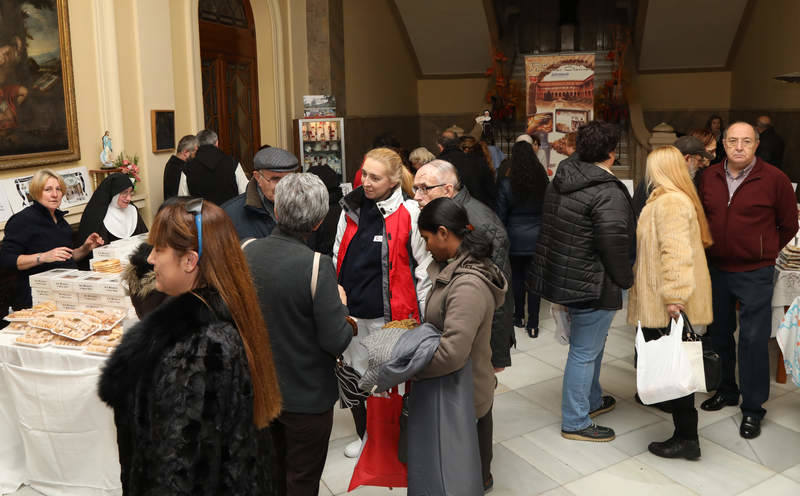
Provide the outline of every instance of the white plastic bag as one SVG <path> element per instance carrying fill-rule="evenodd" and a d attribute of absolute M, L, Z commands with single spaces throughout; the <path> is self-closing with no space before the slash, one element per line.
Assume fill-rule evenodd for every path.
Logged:
<path fill-rule="evenodd" d="M 706 387 L 705 371 L 702 344 L 699 340 L 697 341 L 686 341 L 681 343 L 682 346 L 687 355 L 692 371 L 692 382 L 691 389 L 695 392 L 707 392 Z"/>
<path fill-rule="evenodd" d="M 552 303 L 550 307 L 550 313 L 554 320 L 556 329 L 554 334 L 556 341 L 563 345 L 569 344 L 570 330 L 570 317 L 567 308 L 563 305 Z"/>
<path fill-rule="evenodd" d="M 695 381 L 693 377 L 692 368 L 686 349 L 682 345 L 682 330 L 685 324 L 681 315 L 676 323 L 670 318 L 670 334 L 655 340 L 645 342 L 640 322 L 637 329 L 636 342 L 636 349 L 638 354 L 637 369 L 637 388 L 639 396 L 644 404 L 652 404 L 683 397 L 695 391 Z"/>

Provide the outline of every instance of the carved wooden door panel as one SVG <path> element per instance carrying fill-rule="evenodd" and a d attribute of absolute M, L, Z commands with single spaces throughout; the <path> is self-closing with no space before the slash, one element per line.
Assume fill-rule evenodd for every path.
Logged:
<path fill-rule="evenodd" d="M 201 0 L 199 5 L 202 85 L 205 127 L 218 133 L 221 149 L 241 162 L 246 171 L 252 171 L 252 159 L 260 145 L 260 137 L 255 32 L 249 0 Z"/>

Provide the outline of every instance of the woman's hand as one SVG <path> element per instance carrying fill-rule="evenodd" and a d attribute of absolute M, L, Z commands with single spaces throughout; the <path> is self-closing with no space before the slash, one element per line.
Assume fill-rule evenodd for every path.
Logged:
<path fill-rule="evenodd" d="M 96 233 L 91 233 L 87 238 L 84 243 L 82 247 L 86 247 L 87 250 L 90 251 L 104 244 L 104 240 L 100 235 Z"/>
<path fill-rule="evenodd" d="M 684 309 L 684 305 L 680 304 L 669 304 L 665 307 L 667 308 L 667 312 L 670 316 L 672 318 L 677 321 L 680 314 Z"/>
<path fill-rule="evenodd" d="M 73 257 L 73 249 L 66 247 L 58 247 L 43 253 L 39 257 L 40 263 L 49 263 L 66 261 Z"/>
<path fill-rule="evenodd" d="M 338 288 L 340 299 L 343 305 L 347 306 L 347 296 L 344 288 L 340 285 L 338 285 Z"/>
<path fill-rule="evenodd" d="M 83 244 L 78 248 L 74 251 L 73 256 L 76 261 L 84 258 L 94 249 L 104 244 L 104 241 L 101 236 L 96 233 L 93 233 L 88 236 Z"/>

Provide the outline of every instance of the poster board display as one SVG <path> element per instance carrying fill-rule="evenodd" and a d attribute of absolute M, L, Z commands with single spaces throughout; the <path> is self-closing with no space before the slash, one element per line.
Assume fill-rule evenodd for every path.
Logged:
<path fill-rule="evenodd" d="M 554 175 L 559 162 L 567 156 L 565 149 L 565 135 L 593 119 L 593 103 L 595 54 L 570 54 L 568 55 L 538 55 L 525 57 L 526 85 L 526 105 L 527 133 L 539 139 L 548 175 Z"/>
<path fill-rule="evenodd" d="M 58 171 L 66 184 L 66 188 L 60 209 L 66 210 L 77 205 L 87 203 L 93 192 L 87 167 L 80 167 L 64 169 Z M 28 188 L 33 175 L 25 175 L 0 181 L 0 186 L 13 213 L 17 213 L 32 203 L 33 199 L 29 196 Z"/>

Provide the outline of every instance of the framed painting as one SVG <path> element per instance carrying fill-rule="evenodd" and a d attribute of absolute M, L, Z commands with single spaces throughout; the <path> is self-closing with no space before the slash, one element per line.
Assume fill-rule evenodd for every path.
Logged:
<path fill-rule="evenodd" d="M 175 130 L 174 111 L 170 110 L 151 110 L 151 127 L 152 149 L 153 153 L 170 152 L 175 149 Z"/>
<path fill-rule="evenodd" d="M 80 156 L 73 76 L 67 0 L 0 0 L 0 170 L 44 165 L 79 160 Z"/>

